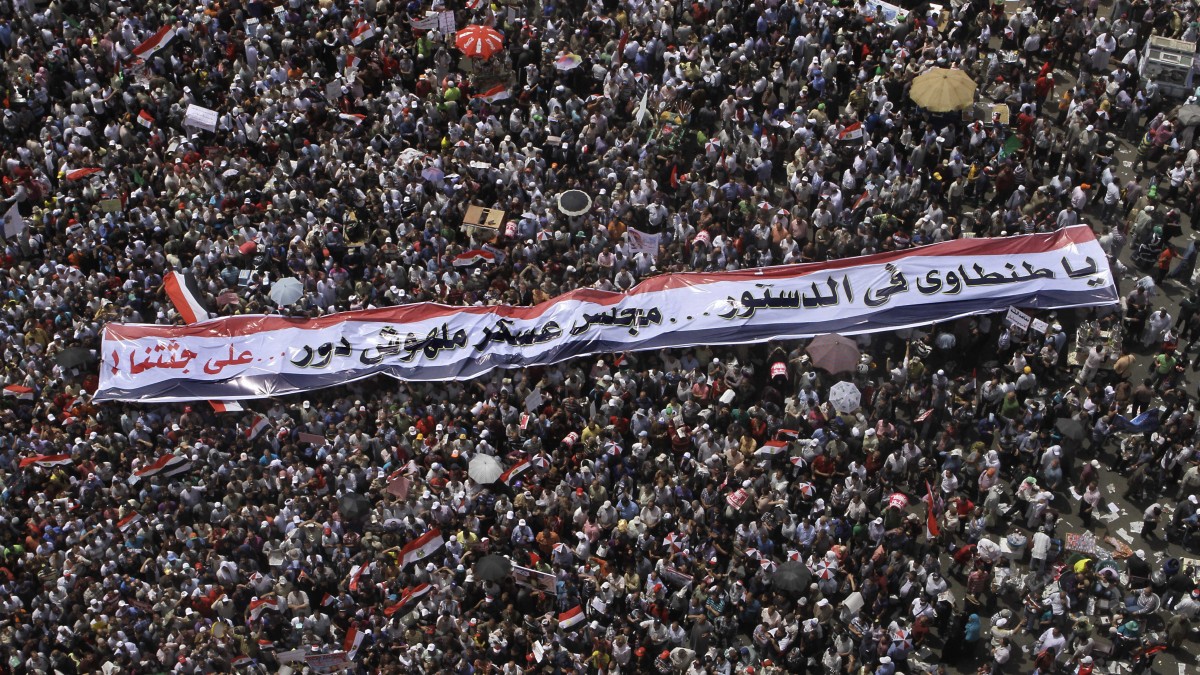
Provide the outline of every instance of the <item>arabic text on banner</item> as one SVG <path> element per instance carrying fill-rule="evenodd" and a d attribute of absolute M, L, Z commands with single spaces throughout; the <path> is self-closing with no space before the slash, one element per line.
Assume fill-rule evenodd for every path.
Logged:
<path fill-rule="evenodd" d="M 589 355 L 713 344 L 744 344 L 833 333 L 851 335 L 912 327 L 1016 307 L 1043 309 L 1105 305 L 1119 300 L 1107 259 L 1089 227 L 1079 226 L 1048 234 L 992 239 L 966 239 L 909 250 L 830 262 L 718 273 L 673 274 L 649 278 L 625 294 L 581 289 L 533 307 L 453 307 L 428 303 L 342 313 L 306 321 L 276 316 L 238 316 L 185 326 L 109 324 L 104 328 L 98 400 L 178 401 L 251 399 L 313 390 L 381 374 L 414 381 L 470 379 L 496 368 L 530 367 Z"/>

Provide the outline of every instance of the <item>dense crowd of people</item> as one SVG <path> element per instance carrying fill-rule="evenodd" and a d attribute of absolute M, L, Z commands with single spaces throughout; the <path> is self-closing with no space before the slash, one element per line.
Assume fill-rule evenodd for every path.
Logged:
<path fill-rule="evenodd" d="M 1200 462 L 1186 377 L 1200 329 L 1200 295 L 1190 296 L 1172 318 L 1159 286 L 1193 279 L 1197 246 L 1179 237 L 1200 206 L 1192 130 L 1157 84 L 1138 75 L 1139 48 L 1152 33 L 1194 42 L 1200 24 L 1192 4 L 1138 0 L 920 5 L 899 13 L 862 0 L 683 2 L 392 3 L 388 0 L 171 3 L 0 0 L 0 188 L 3 192 L 3 403 L 0 407 L 0 673 L 300 672 L 343 667 L 368 673 L 750 673 L 1089 672 L 1101 662 L 1144 666 L 1187 641 L 1200 604 L 1190 565 L 1115 541 L 1067 547 L 1067 533 L 1101 533 L 1113 475 L 1128 476 L 1128 498 L 1145 510 L 1139 537 L 1192 546 L 1200 529 Z M 184 323 L 162 288 L 167 270 L 189 271 L 213 313 L 307 315 L 420 302 L 532 305 L 581 286 L 623 291 L 654 274 L 832 260 L 961 238 L 1042 232 L 1090 222 L 1125 286 L 1121 306 L 1043 314 L 1045 333 L 1018 330 L 995 314 L 910 331 L 858 336 L 863 359 L 853 372 L 823 371 L 797 342 L 621 354 L 438 384 L 371 380 L 219 414 L 203 401 L 167 406 L 93 402 L 100 331 L 105 322 Z M 935 115 L 908 99 L 912 79 L 932 66 L 963 69 L 978 85 L 980 108 Z M 452 28 L 494 27 L 505 44 L 486 60 L 461 54 Z M 529 468 L 505 480 L 480 485 L 467 472 L 479 454 Z M 191 460 L 185 471 L 139 480 L 136 474 L 168 451 Z M 267 296 L 275 279 L 301 280 L 303 299 L 281 311 Z M 862 393 L 857 410 L 835 411 L 828 389 L 847 379 Z M 499 229 L 462 225 L 470 204 L 505 211 Z M 567 217 L 554 198 L 570 188 L 592 195 L 588 213 Z M 481 560 L 497 554 L 528 576 L 485 574 Z M 654 254 L 631 245 L 628 228 L 662 236 Z M 481 248 L 495 260 L 462 269 L 454 257 Z M 218 112 L 213 132 L 187 114 L 191 104 Z M 1122 341 L 1087 340 L 1073 360 L 1078 326 Z M 413 554 L 412 543 L 436 529 L 443 545 Z M 1136 148 L 1134 167 L 1123 169 L 1115 153 L 1125 142 Z M 271 429 L 246 433 L 262 415 Z"/>

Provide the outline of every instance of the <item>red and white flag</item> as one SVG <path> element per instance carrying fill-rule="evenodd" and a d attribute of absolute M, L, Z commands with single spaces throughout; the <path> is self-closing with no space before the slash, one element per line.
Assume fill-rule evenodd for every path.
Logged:
<path fill-rule="evenodd" d="M 755 453 L 755 455 L 762 456 L 775 456 L 787 451 L 788 442 L 783 440 L 771 440 L 764 443 Z"/>
<path fill-rule="evenodd" d="M 18 467 L 23 469 L 33 465 L 45 467 L 70 464 L 72 463 L 72 457 L 68 454 L 62 454 L 58 455 L 38 455 L 21 459 Z"/>
<path fill-rule="evenodd" d="M 351 626 L 348 630 L 344 639 L 343 648 L 347 653 L 347 658 L 351 660 L 355 659 L 356 653 L 364 638 L 364 633 L 358 630 L 356 626 Z"/>
<path fill-rule="evenodd" d="M 209 403 L 217 413 L 236 412 L 240 412 L 244 410 L 243 406 L 238 401 L 226 401 L 210 400 Z"/>
<path fill-rule="evenodd" d="M 14 397 L 20 400 L 33 400 L 34 396 L 34 391 L 32 388 L 21 385 L 14 384 L 4 388 L 3 395 L 7 397 Z"/>
<path fill-rule="evenodd" d="M 512 479 L 524 471 L 530 468 L 533 465 L 529 459 L 524 459 L 501 474 L 499 478 L 500 482 L 508 485 Z"/>
<path fill-rule="evenodd" d="M 66 169 L 64 172 L 66 179 L 71 181 L 83 179 L 93 174 L 101 172 L 103 169 L 91 167 L 92 168 L 70 169 Z"/>
<path fill-rule="evenodd" d="M 488 89 L 473 95 L 472 98 L 485 100 L 490 102 L 494 102 L 512 98 L 511 93 L 506 85 L 502 84 L 498 84 Z"/>
<path fill-rule="evenodd" d="M 353 123 L 356 125 L 361 125 L 365 120 L 367 115 L 360 114 L 356 114 L 340 113 L 339 116 L 342 119 Z"/>
<path fill-rule="evenodd" d="M 190 324 L 211 319 L 211 315 L 200 300 L 201 293 L 193 275 L 186 272 L 182 273 L 171 270 L 163 278 L 164 290 L 175 308 L 186 323 Z"/>
<path fill-rule="evenodd" d="M 370 565 L 359 564 L 352 567 L 348 577 L 348 590 L 355 592 L 359 590 L 360 584 L 360 580 L 364 573 L 369 571 Z"/>
<path fill-rule="evenodd" d="M 269 610 L 282 611 L 283 599 L 275 598 L 269 598 L 265 599 L 253 598 L 248 608 L 250 620 L 256 620 L 261 616 L 263 612 Z"/>
<path fill-rule="evenodd" d="M 172 41 L 176 34 L 176 32 L 173 26 L 168 25 L 161 28 L 153 35 L 133 49 L 131 54 L 131 58 L 144 60 L 148 58 L 158 51 L 164 48 Z"/>
<path fill-rule="evenodd" d="M 350 34 L 350 38 L 353 45 L 359 45 L 375 36 L 375 30 L 374 26 L 364 20 L 359 20 Z"/>
<path fill-rule="evenodd" d="M 321 601 L 320 605 L 323 607 L 329 607 L 333 605 L 337 602 L 337 597 L 329 593 L 325 593 Z"/>
<path fill-rule="evenodd" d="M 871 196 L 869 191 L 864 190 L 862 194 L 857 199 L 852 207 L 852 211 L 857 210 L 871 200 Z"/>
<path fill-rule="evenodd" d="M 349 71 L 358 69 L 360 67 L 362 60 L 357 56 L 352 54 L 347 56 L 345 63 L 345 71 Z"/>
<path fill-rule="evenodd" d="M 578 605 L 571 609 L 558 615 L 558 620 L 560 628 L 565 630 L 583 622 L 586 618 L 581 606 Z"/>
<path fill-rule="evenodd" d="M 230 664 L 233 668 L 237 668 L 249 666 L 254 663 L 254 659 L 246 655 L 241 655 L 231 660 Z"/>
<path fill-rule="evenodd" d="M 838 139 L 842 141 L 861 139 L 863 136 L 863 130 L 861 122 L 855 122 L 847 126 L 838 134 Z"/>
<path fill-rule="evenodd" d="M 420 584 L 416 586 L 404 589 L 401 594 L 399 601 L 393 605 L 384 609 L 385 616 L 392 616 L 398 613 L 403 614 L 408 612 L 414 605 L 417 599 L 429 593 L 432 588 L 430 584 Z"/>
<path fill-rule="evenodd" d="M 155 118 L 146 111 L 143 110 L 138 113 L 137 120 L 139 124 L 147 128 L 151 128 L 155 122 Z"/>
<path fill-rule="evenodd" d="M 249 426 L 245 431 L 245 436 L 247 440 L 253 440 L 269 427 L 270 423 L 266 417 L 261 415 L 257 415 L 252 420 Z"/>
<path fill-rule="evenodd" d="M 153 463 L 135 472 L 127 481 L 131 484 L 136 484 L 139 480 L 156 476 L 169 477 L 191 470 L 191 462 L 185 457 L 168 454 L 161 457 Z"/>
<path fill-rule="evenodd" d="M 453 257 L 452 264 L 457 267 L 465 267 L 481 263 L 495 263 L 495 255 L 487 251 L 479 249 L 473 249 Z"/>
<path fill-rule="evenodd" d="M 144 519 L 139 512 L 132 512 L 117 523 L 119 529 L 124 533 Z"/>
<path fill-rule="evenodd" d="M 401 564 L 405 565 L 419 561 L 431 555 L 443 546 L 444 541 L 440 530 L 435 528 L 404 546 L 401 551 Z"/>

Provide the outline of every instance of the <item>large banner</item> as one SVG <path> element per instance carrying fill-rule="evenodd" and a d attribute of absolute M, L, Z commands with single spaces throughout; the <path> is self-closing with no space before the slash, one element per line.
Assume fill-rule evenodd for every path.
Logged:
<path fill-rule="evenodd" d="M 911 327 L 1015 307 L 1043 309 L 1111 304 L 1119 300 L 1107 259 L 1089 227 L 1077 226 L 1053 233 L 994 239 L 964 239 L 915 249 L 821 263 L 718 273 L 671 274 L 650 278 L 624 294 L 580 289 L 532 307 L 458 307 L 427 303 L 342 313 L 310 320 L 273 316 L 245 316 L 211 320 L 187 326 L 109 324 L 104 328 L 98 400 L 182 401 L 252 399 L 329 387 L 382 373 L 406 380 L 427 381 L 474 378 L 495 368 L 520 368 L 602 353 L 801 338 L 827 333 L 849 335 Z"/>

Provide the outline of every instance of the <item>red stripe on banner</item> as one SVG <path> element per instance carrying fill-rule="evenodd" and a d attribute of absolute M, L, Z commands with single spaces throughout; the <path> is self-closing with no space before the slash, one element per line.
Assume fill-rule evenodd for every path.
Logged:
<path fill-rule="evenodd" d="M 700 286 L 714 283 L 752 280 L 756 282 L 792 278 L 834 270 L 889 263 L 914 257 L 993 256 L 1048 252 L 1096 241 L 1090 226 L 1076 226 L 1053 233 L 1026 235 L 997 239 L 961 239 L 908 250 L 848 258 L 821 263 L 781 266 L 721 273 L 696 273 L 668 274 L 650 278 L 624 293 L 579 289 L 533 306 L 519 307 L 502 305 L 489 307 L 455 306 L 427 303 L 339 313 L 312 319 L 304 319 L 275 316 L 244 316 L 228 317 L 204 326 L 171 326 L 109 323 L 105 327 L 105 340 L 191 337 L 224 338 L 287 329 L 319 330 L 352 321 L 409 323 L 462 314 L 488 314 L 518 320 L 535 320 L 558 304 L 567 301 L 585 302 L 604 306 L 615 305 L 627 296 Z"/>

